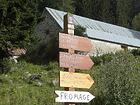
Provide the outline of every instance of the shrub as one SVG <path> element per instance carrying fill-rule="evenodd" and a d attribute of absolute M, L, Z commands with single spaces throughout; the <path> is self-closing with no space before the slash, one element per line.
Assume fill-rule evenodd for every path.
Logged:
<path fill-rule="evenodd" d="M 86 30 L 87 29 L 79 25 L 76 25 L 74 30 L 74 34 L 78 36 L 79 36 L 87 37 L 86 33 L 85 35 Z"/>
<path fill-rule="evenodd" d="M 115 54 L 110 62 L 107 62 L 102 65 L 94 67 L 93 66 L 93 70 L 91 72 L 93 77 L 95 81 L 95 84 L 93 84 L 92 91 L 95 96 L 96 96 L 95 100 L 90 103 L 90 105 L 139 105 L 140 103 L 140 90 L 139 92 L 140 86 L 140 60 L 139 58 L 135 58 L 132 54 L 120 53 L 116 53 L 118 54 Z"/>
<path fill-rule="evenodd" d="M 109 54 L 105 54 L 100 56 L 95 56 L 91 57 L 92 61 L 93 59 L 94 65 L 99 65 L 104 64 L 111 61 L 114 55 L 113 53 L 107 53 Z"/>
<path fill-rule="evenodd" d="M 14 61 L 7 59 L 9 58 L 3 58 L 5 59 L 0 59 L 0 74 L 6 73 L 9 72 L 11 67 L 14 63 Z"/>
<path fill-rule="evenodd" d="M 140 56 L 140 49 L 135 49 L 131 50 L 131 53 L 135 56 Z"/>
<path fill-rule="evenodd" d="M 47 41 L 42 41 L 35 46 L 34 47 L 34 48 L 28 50 L 28 54 L 26 55 L 24 59 L 25 59 L 30 62 L 37 64 L 46 64 L 50 62 L 51 61 L 56 61 L 56 60 L 58 57 L 58 39 L 55 37 L 53 37 Z"/>

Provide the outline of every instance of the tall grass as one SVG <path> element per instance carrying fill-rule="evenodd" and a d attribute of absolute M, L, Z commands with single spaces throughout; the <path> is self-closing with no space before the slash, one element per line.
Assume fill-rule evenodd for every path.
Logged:
<path fill-rule="evenodd" d="M 11 65 L 9 72 L 0 75 L 0 105 L 55 105 L 54 101 L 54 97 L 56 97 L 54 93 L 54 90 L 58 88 L 58 83 L 56 84 L 52 83 L 57 79 L 58 79 L 59 74 L 59 70 L 58 65 L 56 62 L 41 66 L 31 64 L 24 61 L 22 61 L 16 64 L 13 62 L 9 61 L 8 64 Z M 55 104 L 58 105 L 60 104 Z"/>
<path fill-rule="evenodd" d="M 8 71 L 0 75 L 0 105 L 63 105 L 63 103 L 55 103 L 55 97 L 57 97 L 54 92 L 56 90 L 63 90 L 65 89 L 59 87 L 58 78 L 59 80 L 59 74 L 60 68 L 58 67 L 58 63 L 54 62 L 50 63 L 47 65 L 36 65 L 22 61 L 21 61 L 16 64 L 15 63 L 8 60 L 7 59 L 4 63 L 5 65 L 8 64 L 6 69 L 4 70 Z M 86 91 L 90 91 L 96 98 L 89 103 L 85 104 L 84 105 L 140 105 L 140 57 L 138 56 L 133 56 L 132 54 L 120 53 L 116 53 L 118 54 L 113 54 L 104 56 L 99 58 L 93 58 L 93 61 L 97 59 L 97 62 L 89 72 L 95 82 L 92 87 L 88 90 L 83 90 Z M 83 105 L 83 104 L 78 104 L 75 105 Z"/>

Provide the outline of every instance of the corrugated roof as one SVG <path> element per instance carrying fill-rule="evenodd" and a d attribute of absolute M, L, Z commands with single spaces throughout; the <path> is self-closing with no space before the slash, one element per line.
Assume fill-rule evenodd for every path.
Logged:
<path fill-rule="evenodd" d="M 120 44 L 122 44 L 135 47 L 140 47 L 140 32 L 138 31 L 133 30 L 119 26 L 103 22 L 95 20 L 94 20 L 87 18 L 76 15 L 73 15 L 73 20 L 75 25 L 79 25 L 86 28 L 86 32 L 88 37 L 94 39 L 110 42 Z M 52 16 L 63 30 L 63 18 L 66 13 L 67 15 L 67 12 L 65 12 L 53 9 L 46 7 L 46 9 Z"/>

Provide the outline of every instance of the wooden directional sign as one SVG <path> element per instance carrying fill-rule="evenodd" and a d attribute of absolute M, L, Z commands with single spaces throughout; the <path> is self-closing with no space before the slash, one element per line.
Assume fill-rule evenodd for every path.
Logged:
<path fill-rule="evenodd" d="M 89 56 L 80 55 L 76 54 L 73 54 L 62 52 L 61 51 L 59 57 L 60 57 L 59 61 L 60 59 L 60 67 L 71 68 L 71 67 L 77 69 L 85 70 L 89 70 L 93 65 L 94 64 L 90 58 Z"/>
<path fill-rule="evenodd" d="M 88 38 L 82 37 L 71 35 L 66 34 L 62 33 L 59 33 L 59 48 L 70 49 L 76 50 L 79 51 L 87 51 L 87 52 L 91 50 L 92 49 L 92 45 L 90 40 Z"/>
<path fill-rule="evenodd" d="M 68 87 L 81 88 L 85 88 L 89 89 L 92 85 L 94 82 L 90 75 L 88 74 L 76 73 L 66 72 L 60 71 L 60 87 Z"/>
<path fill-rule="evenodd" d="M 78 102 L 83 103 L 87 103 L 89 102 L 94 98 L 96 97 L 94 96 L 90 93 L 89 92 L 85 92 L 81 91 L 82 92 L 76 91 L 57 91 L 59 90 L 55 91 L 55 93 L 59 96 L 54 100 L 57 102 L 69 102 L 80 103 Z"/>

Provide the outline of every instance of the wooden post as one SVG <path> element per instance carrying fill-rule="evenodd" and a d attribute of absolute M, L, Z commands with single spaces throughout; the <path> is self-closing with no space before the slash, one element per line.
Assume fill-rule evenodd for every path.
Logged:
<path fill-rule="evenodd" d="M 121 45 L 121 47 L 126 53 L 128 50 L 128 46 L 124 45 Z"/>
<path fill-rule="evenodd" d="M 74 26 L 72 16 L 71 14 L 66 14 L 64 17 L 64 33 L 72 35 L 74 35 Z M 68 53 L 73 54 L 75 53 L 74 49 L 70 48 L 72 49 L 68 49 Z M 67 71 L 71 72 L 75 72 L 75 69 L 72 67 L 67 69 L 69 70 Z M 66 91 L 74 91 L 75 89 L 71 87 L 72 88 L 65 88 Z M 65 103 L 65 105 L 74 105 L 76 104 L 69 103 Z"/>
<path fill-rule="evenodd" d="M 64 105 L 75 105 L 75 103 L 84 102 L 86 103 L 92 100 L 96 96 L 90 95 L 90 98 L 91 99 L 87 98 L 87 100 L 86 100 L 82 98 L 80 99 L 81 98 L 74 99 L 77 97 L 74 97 L 79 94 L 81 96 L 79 96 L 80 98 L 83 93 L 83 96 L 85 96 L 86 94 L 88 98 L 89 96 L 87 93 L 88 92 L 81 92 L 75 91 L 75 88 L 90 88 L 94 82 L 90 76 L 89 74 L 79 73 L 75 73 L 75 69 L 88 70 L 92 67 L 94 63 L 92 61 L 89 56 L 79 55 L 80 54 L 75 54 L 76 52 L 74 51 L 90 51 L 92 47 L 91 41 L 87 38 L 76 36 L 74 36 L 74 26 L 71 14 L 68 14 L 64 16 L 64 33 L 59 33 L 59 48 L 65 49 L 64 50 L 64 52 L 59 52 L 59 61 L 60 67 L 67 68 L 67 70 L 66 68 L 64 73 L 64 71 L 60 71 L 60 87 L 64 87 L 65 89 L 65 91 L 60 91 L 56 90 L 55 93 L 59 96 L 54 100 L 57 102 L 64 102 Z M 66 48 L 67 50 L 69 52 L 66 52 Z M 64 93 L 64 97 L 63 95 Z M 74 96 L 72 96 L 73 94 Z M 72 97 L 70 97 L 71 95 Z M 73 97 L 73 99 L 71 98 Z"/>

